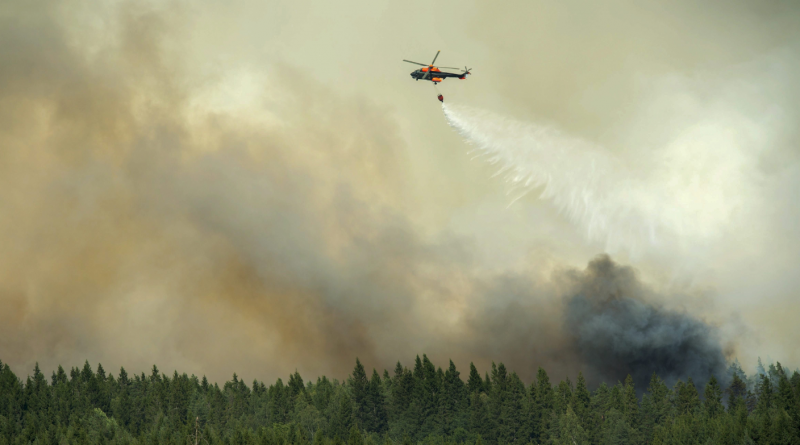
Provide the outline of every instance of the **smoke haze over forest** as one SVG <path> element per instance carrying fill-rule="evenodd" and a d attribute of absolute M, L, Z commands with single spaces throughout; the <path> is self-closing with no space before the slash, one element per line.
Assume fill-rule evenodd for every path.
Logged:
<path fill-rule="evenodd" d="M 358 356 L 367 368 L 392 369 L 399 356 L 405 365 L 424 352 L 437 364 L 452 359 L 463 371 L 472 360 L 482 372 L 501 361 L 528 383 L 541 365 L 555 378 L 593 369 L 592 378 L 621 379 L 629 372 L 640 382 L 654 365 L 664 379 L 715 374 L 734 356 L 751 369 L 758 354 L 768 354 L 792 370 L 800 364 L 799 302 L 800 214 L 800 86 L 800 8 L 791 2 L 731 2 L 713 7 L 688 1 L 649 6 L 636 2 L 476 2 L 366 1 L 318 2 L 44 1 L 10 1 L 0 8 L 0 358 L 22 376 L 38 362 L 47 375 L 55 367 L 102 363 L 106 369 L 178 369 L 224 382 L 234 370 L 245 379 L 273 380 L 296 370 L 306 378 L 346 376 Z M 497 165 L 472 155 L 470 141 L 448 126 L 430 85 L 411 81 L 402 58 L 427 62 L 440 48 L 442 65 L 476 67 L 468 81 L 451 80 L 438 87 L 447 101 L 487 110 L 487 114 L 553 128 L 613 158 L 619 181 L 595 187 L 600 201 L 633 203 L 623 214 L 657 215 L 669 238 L 645 240 L 628 229 L 591 232 L 589 223 L 563 211 L 569 196 L 542 195 L 541 183 L 520 199 Z M 576 163 L 569 155 L 553 175 Z"/>

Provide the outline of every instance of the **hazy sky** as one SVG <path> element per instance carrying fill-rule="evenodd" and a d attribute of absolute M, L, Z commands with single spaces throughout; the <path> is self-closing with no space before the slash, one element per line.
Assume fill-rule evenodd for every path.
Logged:
<path fill-rule="evenodd" d="M 307 379 L 322 374 L 343 378 L 359 356 L 368 368 L 384 369 L 426 352 L 438 366 L 451 357 L 463 372 L 471 360 L 483 371 L 494 361 L 504 361 L 528 382 L 539 365 L 561 377 L 585 368 L 564 327 L 563 303 L 596 255 L 607 253 L 618 263 L 635 269 L 648 303 L 691 315 L 717 328 L 726 352 L 750 369 L 759 355 L 800 367 L 800 229 L 800 7 L 796 2 L 486 1 L 48 1 L 13 1 L 0 3 L 0 358 L 19 374 L 29 373 L 37 360 L 44 370 L 101 362 L 107 370 L 178 370 L 222 381 L 233 374 L 270 381 L 297 370 Z M 440 65 L 473 67 L 469 80 L 449 79 L 437 88 L 481 135 L 490 123 L 552 129 L 574 146 L 549 170 L 516 139 L 488 139 L 501 153 L 501 164 L 487 162 L 447 123 L 431 83 L 412 81 L 406 59 L 429 63 L 438 49 Z M 541 198 L 541 186 L 522 197 L 499 170 L 522 160 L 561 187 Z M 584 204 L 616 223 L 606 225 L 569 213 L 574 186 L 593 192 Z M 657 237 L 643 239 L 632 215 L 646 215 L 661 227 Z M 579 173 L 589 166 L 598 174 L 597 187 Z"/>

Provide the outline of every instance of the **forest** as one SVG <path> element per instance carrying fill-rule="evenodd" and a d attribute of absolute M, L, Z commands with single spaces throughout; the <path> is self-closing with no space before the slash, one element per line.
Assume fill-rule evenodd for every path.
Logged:
<path fill-rule="evenodd" d="M 464 378 L 451 361 L 445 370 L 436 366 L 423 354 L 409 369 L 398 362 L 393 372 L 368 372 L 357 358 L 352 373 L 343 381 L 322 377 L 306 382 L 297 372 L 268 386 L 257 380 L 248 385 L 235 374 L 222 385 L 174 371 L 170 377 L 154 366 L 149 374 L 129 375 L 123 367 L 116 376 L 88 363 L 67 372 L 60 366 L 48 379 L 37 366 L 24 381 L 0 360 L 0 445 L 90 444 L 323 445 L 362 445 L 643 444 L 800 444 L 800 372 L 787 372 L 779 363 L 759 368 L 749 378 L 735 361 L 724 376 L 712 377 L 699 388 L 691 379 L 669 385 L 654 373 L 646 388 L 636 388 L 630 375 L 622 382 L 603 383 L 590 390 L 583 374 L 555 383 L 541 367 L 529 386 L 500 362 L 482 376 L 473 364 Z"/>

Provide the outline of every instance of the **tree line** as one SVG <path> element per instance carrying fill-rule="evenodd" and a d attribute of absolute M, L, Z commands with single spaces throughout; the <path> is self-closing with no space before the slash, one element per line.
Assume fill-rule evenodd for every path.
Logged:
<path fill-rule="evenodd" d="M 0 361 L 0 445 L 138 444 L 273 445 L 441 445 L 570 444 L 800 444 L 800 372 L 787 373 L 778 362 L 765 371 L 759 360 L 759 372 L 748 378 L 737 363 L 732 364 L 723 387 L 713 375 L 701 389 L 690 379 L 669 386 L 655 373 L 640 398 L 630 376 L 615 384 L 602 383 L 591 392 L 580 372 L 574 384 L 568 379 L 552 384 L 545 369 L 539 369 L 535 381 L 528 385 L 501 363 L 482 376 L 472 364 L 465 380 L 451 361 L 446 369 L 438 368 L 424 355 L 409 369 L 398 362 L 393 372 L 367 372 L 359 360 L 345 382 L 323 377 L 306 383 L 297 372 L 270 385 L 255 380 L 249 385 L 235 375 L 221 386 L 206 379 L 175 372 L 169 377 L 154 366 L 149 374 L 128 375 L 123 367 L 115 377 L 99 365 L 94 370 L 88 363 L 67 373 L 60 365 L 48 380 L 37 365 L 24 382 Z"/>

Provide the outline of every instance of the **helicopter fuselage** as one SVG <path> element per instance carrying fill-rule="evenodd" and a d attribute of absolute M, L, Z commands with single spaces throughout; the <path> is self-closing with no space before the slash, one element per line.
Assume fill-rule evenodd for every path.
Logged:
<path fill-rule="evenodd" d="M 465 79 L 467 73 L 450 73 L 441 71 L 436 68 L 432 69 L 430 75 L 426 77 L 428 68 L 422 68 L 414 71 L 409 75 L 416 80 L 427 80 L 436 83 L 440 82 L 446 78 L 454 78 Z"/>
<path fill-rule="evenodd" d="M 415 64 L 424 67 L 414 71 L 409 75 L 416 80 L 429 80 L 435 84 L 440 82 L 447 78 L 454 78 L 465 79 L 466 75 L 470 74 L 470 68 L 465 67 L 462 73 L 458 73 L 442 72 L 435 64 L 440 51 L 438 51 L 430 64 L 425 64 L 409 60 L 403 59 L 404 62 Z M 447 67 L 441 67 L 448 69 L 459 69 L 461 68 Z"/>

